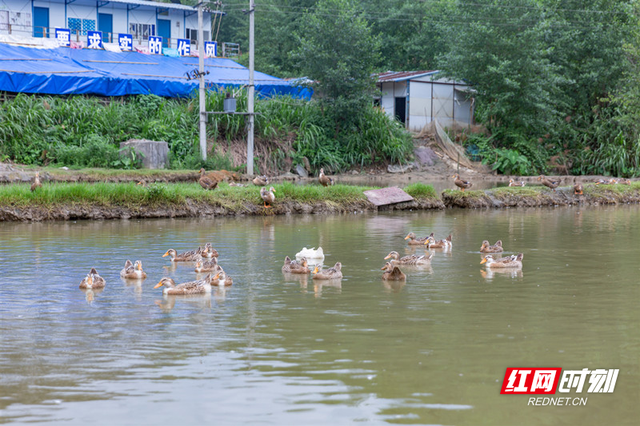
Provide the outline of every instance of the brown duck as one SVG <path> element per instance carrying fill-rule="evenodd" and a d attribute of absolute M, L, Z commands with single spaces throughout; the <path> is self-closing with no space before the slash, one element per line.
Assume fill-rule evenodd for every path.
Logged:
<path fill-rule="evenodd" d="M 170 256 L 170 260 L 173 262 L 187 262 L 196 261 L 201 255 L 195 250 L 189 251 L 179 254 L 173 249 L 169 249 L 162 257 Z"/>
<path fill-rule="evenodd" d="M 409 265 L 413 266 L 426 265 L 430 264 L 431 260 L 433 256 L 433 253 L 429 253 L 428 255 L 419 256 L 415 255 L 411 255 L 400 257 L 399 253 L 395 251 L 391 251 L 383 260 L 392 259 L 390 262 L 393 264 L 404 265 Z"/>
<path fill-rule="evenodd" d="M 200 175 L 201 175 L 198 181 L 198 182 L 203 189 L 208 190 L 212 190 L 216 188 L 218 184 L 218 180 L 210 174 L 206 174 L 205 168 L 201 168 L 200 171 Z"/>
<path fill-rule="evenodd" d="M 549 179 L 545 176 L 544 175 L 540 175 L 537 180 L 540 180 L 542 184 L 543 185 L 551 189 L 555 192 L 560 183 L 560 180 L 554 181 Z"/>
<path fill-rule="evenodd" d="M 30 188 L 32 192 L 36 190 L 37 188 L 42 187 L 42 184 L 39 177 L 39 173 L 37 170 L 35 173 L 34 181 Z"/>
<path fill-rule="evenodd" d="M 267 176 L 265 175 L 261 176 L 256 176 L 252 181 L 253 184 L 257 186 L 265 186 L 269 184 L 269 180 Z"/>
<path fill-rule="evenodd" d="M 120 274 L 121 277 L 127 279 L 144 279 L 148 276 L 143 270 L 141 260 L 136 260 L 134 264 L 130 260 L 126 260 L 124 267 L 121 271 Z"/>
<path fill-rule="evenodd" d="M 275 201 L 275 193 L 274 195 L 275 190 L 272 186 L 267 191 L 266 187 L 262 187 L 260 191 L 260 195 L 264 202 L 264 208 L 270 208 Z M 269 205 L 266 204 L 268 203 Z"/>
<path fill-rule="evenodd" d="M 486 263 L 486 268 L 522 268 L 523 253 L 519 253 L 518 255 L 514 255 L 501 258 L 494 260 L 491 254 L 486 256 L 481 262 L 481 264 Z"/>
<path fill-rule="evenodd" d="M 341 279 L 343 276 L 341 270 L 341 266 L 342 266 L 341 262 L 337 262 L 333 267 L 326 269 L 322 270 L 316 265 L 313 271 L 313 279 L 326 280 L 337 279 Z"/>
<path fill-rule="evenodd" d="M 452 248 L 452 236 L 450 235 L 445 239 L 440 240 L 436 241 L 432 233 L 432 235 L 428 237 L 426 241 L 425 240 L 424 245 L 427 245 L 427 248 L 432 249 L 448 249 Z"/>
<path fill-rule="evenodd" d="M 106 282 L 97 272 L 95 268 L 91 268 L 89 274 L 80 282 L 79 288 L 84 289 L 100 289 L 105 288 Z"/>
<path fill-rule="evenodd" d="M 323 168 L 321 168 L 319 174 L 319 179 L 320 184 L 326 187 L 329 186 L 334 185 L 334 180 L 330 177 L 326 176 Z"/>
<path fill-rule="evenodd" d="M 427 237 L 416 237 L 415 233 L 411 232 L 403 239 L 408 240 L 409 240 L 408 244 L 411 245 L 424 245 L 429 237 L 433 237 L 434 234 L 432 233 Z"/>
<path fill-rule="evenodd" d="M 454 184 L 460 188 L 463 193 L 465 189 L 471 188 L 473 184 L 469 181 L 462 180 L 459 175 L 460 174 L 455 174 L 451 177 L 454 179 Z"/>
<path fill-rule="evenodd" d="M 213 278 L 212 285 L 222 287 L 232 286 L 233 282 L 232 278 L 226 274 L 223 270 L 220 270 Z"/>
<path fill-rule="evenodd" d="M 210 293 L 211 291 L 212 279 L 209 273 L 204 279 L 178 284 L 171 278 L 167 277 L 162 278 L 159 283 L 154 286 L 154 289 L 164 286 L 163 294 L 168 295 L 180 295 L 201 294 Z"/>
<path fill-rule="evenodd" d="M 494 253 L 503 252 L 502 242 L 503 241 L 499 240 L 493 245 L 489 245 L 491 244 L 486 240 L 484 240 L 481 245 L 480 252 L 485 253 Z"/>
<path fill-rule="evenodd" d="M 387 262 L 381 269 L 385 271 L 382 276 L 382 279 L 388 281 L 406 281 L 406 275 L 396 266 L 389 262 Z"/>
<path fill-rule="evenodd" d="M 292 260 L 286 255 L 282 271 L 283 273 L 302 274 L 308 274 L 310 271 L 308 267 L 308 263 L 306 257 L 302 257 L 300 261 Z"/>

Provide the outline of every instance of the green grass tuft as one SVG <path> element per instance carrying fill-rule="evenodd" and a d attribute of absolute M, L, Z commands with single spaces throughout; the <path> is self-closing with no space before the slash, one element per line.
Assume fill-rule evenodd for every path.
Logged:
<path fill-rule="evenodd" d="M 165 205 L 184 205 L 188 200 L 203 201 L 235 209 L 242 209 L 247 205 L 261 205 L 260 188 L 252 185 L 242 187 L 230 186 L 226 183 L 220 183 L 214 191 L 204 191 L 198 183 L 180 183 L 170 184 L 154 183 L 145 187 L 131 183 L 44 183 L 42 187 L 31 193 L 29 184 L 0 185 L 0 204 L 21 207 L 33 205 L 40 206 L 78 205 L 119 206 L 129 207 Z M 276 191 L 276 204 L 280 201 L 296 201 L 306 203 L 329 202 L 343 205 L 367 199 L 362 192 L 373 188 L 342 185 L 335 185 L 327 188 L 317 185 L 296 185 L 288 183 L 272 185 Z"/>
<path fill-rule="evenodd" d="M 432 185 L 428 185 L 420 183 L 415 183 L 406 186 L 403 190 L 408 194 L 417 199 L 424 198 L 433 199 L 437 199 L 438 197 L 436 192 Z"/>

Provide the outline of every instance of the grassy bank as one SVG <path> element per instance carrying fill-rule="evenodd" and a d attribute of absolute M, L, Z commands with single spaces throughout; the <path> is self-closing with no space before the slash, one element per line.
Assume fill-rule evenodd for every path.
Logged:
<path fill-rule="evenodd" d="M 276 201 L 271 208 L 264 208 L 259 187 L 251 185 L 242 187 L 232 186 L 222 182 L 214 191 L 205 191 L 197 183 L 151 184 L 146 187 L 132 183 L 46 183 L 32 193 L 28 184 L 0 186 L 0 220 L 102 219 L 138 217 L 191 217 L 213 215 L 261 215 L 307 213 L 337 213 L 378 210 L 367 199 L 363 191 L 374 188 L 357 186 L 337 185 L 325 188 L 318 185 L 296 185 L 287 182 L 273 185 L 276 191 Z M 416 201 L 391 208 L 443 208 L 431 185 L 414 184 L 406 188 Z"/>
<path fill-rule="evenodd" d="M 543 186 L 513 187 L 505 187 L 488 190 L 475 190 L 462 192 L 458 190 L 445 190 L 442 194 L 442 200 L 447 207 L 476 208 L 534 207 L 585 204 L 590 205 L 640 203 L 640 182 L 634 182 L 630 185 L 606 185 L 584 184 L 583 196 L 574 194 L 573 186 L 559 187 L 555 192 Z"/>

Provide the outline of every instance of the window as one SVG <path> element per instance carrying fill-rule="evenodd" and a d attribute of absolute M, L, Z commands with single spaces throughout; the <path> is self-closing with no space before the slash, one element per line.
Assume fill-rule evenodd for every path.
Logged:
<path fill-rule="evenodd" d="M 186 38 L 191 40 L 192 41 L 197 41 L 198 39 L 198 30 L 196 29 L 190 29 L 188 28 L 184 31 L 186 31 Z M 205 41 L 206 41 L 210 40 L 209 33 L 209 31 L 203 31 L 203 33 Z"/>
<path fill-rule="evenodd" d="M 130 23 L 129 33 L 132 34 L 134 39 L 143 40 L 148 40 L 148 36 L 155 36 L 155 24 L 148 24 Z"/>

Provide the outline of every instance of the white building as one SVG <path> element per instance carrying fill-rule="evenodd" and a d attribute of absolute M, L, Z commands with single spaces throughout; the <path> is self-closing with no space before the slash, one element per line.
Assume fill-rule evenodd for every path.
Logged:
<path fill-rule="evenodd" d="M 411 72 L 387 72 L 379 74 L 377 80 L 377 87 L 382 92 L 382 96 L 375 99 L 376 104 L 380 105 L 388 115 L 394 116 L 405 125 L 407 129 L 414 131 L 420 131 L 428 124 L 436 120 L 445 128 L 454 125 L 465 127 L 473 124 L 473 116 L 474 100 L 472 96 L 472 90 L 465 84 L 442 78 L 437 78 L 438 71 L 413 71 Z"/>
<path fill-rule="evenodd" d="M 118 42 L 118 34 L 132 34 L 134 46 L 145 46 L 149 36 L 161 36 L 165 47 L 177 48 L 177 39 L 189 39 L 196 47 L 198 22 L 197 11 L 194 7 L 178 4 L 138 0 L 1 0 L 0 4 L 0 35 L 29 38 L 34 37 L 55 38 L 55 28 L 71 29 L 71 41 L 82 42 L 86 45 L 87 31 L 102 31 L 104 42 Z M 222 18 L 223 12 L 204 12 L 204 41 L 211 41 L 212 28 L 215 20 Z"/>

